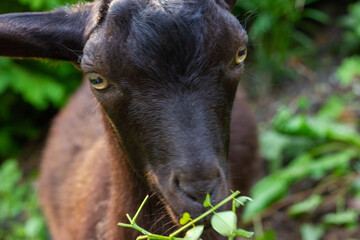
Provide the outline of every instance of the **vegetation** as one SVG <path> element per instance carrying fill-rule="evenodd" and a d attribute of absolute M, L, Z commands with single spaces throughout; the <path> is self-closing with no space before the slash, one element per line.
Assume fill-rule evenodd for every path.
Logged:
<path fill-rule="evenodd" d="M 244 24 L 248 26 L 248 33 L 250 41 L 250 50 L 254 50 L 252 56 L 257 65 L 253 67 L 257 69 L 253 81 L 261 81 L 262 89 L 256 89 L 259 91 L 263 91 L 273 83 L 277 83 L 285 77 L 295 77 L 296 69 L 288 65 L 293 61 L 302 61 L 316 54 L 316 46 L 314 41 L 310 38 L 309 34 L 313 33 L 315 24 L 319 23 L 324 24 L 329 23 L 329 16 L 320 10 L 313 8 L 311 4 L 320 0 L 293 0 L 287 1 L 277 0 L 273 1 L 267 0 L 254 0 L 252 1 L 238 1 L 234 13 L 239 16 L 245 16 Z"/>
<path fill-rule="evenodd" d="M 1 165 L 0 172 L 0 239 L 5 240 L 19 240 L 23 239 L 30 240 L 38 240 L 47 239 L 47 232 L 44 220 L 38 208 L 36 193 L 34 186 L 34 178 L 22 179 L 22 175 L 18 167 L 17 161 L 12 159 L 5 162 Z"/>
<path fill-rule="evenodd" d="M 0 58 L 0 100 L 2 104 L 0 106 L 0 163 L 6 159 L 18 156 L 21 148 L 29 141 L 37 139 L 45 129 L 44 126 L 48 126 L 48 122 L 58 109 L 64 106 L 69 95 L 80 84 L 81 73 L 68 63 L 58 63 L 47 61 L 16 60 Z M 57 6 L 70 2 L 65 0 L 21 0 L 17 1 L 7 0 L 0 1 L 0 13 L 27 11 L 37 11 L 51 9 Z"/>
<path fill-rule="evenodd" d="M 253 226 L 256 240 L 268 240 L 279 239 L 280 229 L 272 224 L 271 217 L 280 212 L 286 215 L 288 221 L 296 224 L 300 229 L 299 234 L 303 240 L 318 240 L 326 238 L 329 231 L 337 230 L 351 234 L 358 230 L 360 195 L 360 162 L 359 108 L 356 103 L 360 95 L 360 0 L 349 0 L 341 2 L 319 0 L 254 0 L 237 2 L 234 12 L 246 26 L 250 40 L 246 82 L 253 96 L 265 96 L 274 92 L 279 93 L 281 88 L 289 83 L 298 83 L 302 80 L 308 83 L 320 82 L 326 86 L 335 86 L 330 93 L 321 97 L 321 101 L 315 103 L 311 97 L 315 92 L 302 96 L 297 96 L 296 104 L 284 103 L 269 123 L 260 123 L 262 154 L 266 162 L 266 176 L 253 187 L 251 196 L 255 201 L 246 205 L 243 221 L 247 230 Z M 24 177 L 15 160 L 26 146 L 45 135 L 50 120 L 66 102 L 69 95 L 80 83 L 81 73 L 68 63 L 58 63 L 47 61 L 13 60 L 0 58 L 0 169 L 0 239 L 48 239 L 44 222 L 36 203 L 35 186 L 34 181 L 36 174 Z M 0 5 L 0 13 L 49 10 L 66 3 L 73 3 L 77 0 L 1 0 Z M 181 222 L 192 227 L 194 222 L 186 213 Z M 332 72 L 321 80 L 316 73 L 325 70 Z M 199 235 L 202 226 L 191 229 L 189 234 Z M 136 217 L 130 219 L 130 225 L 135 226 Z M 329 3 L 336 11 L 329 11 Z M 333 35 L 328 29 L 337 31 Z"/>
<path fill-rule="evenodd" d="M 29 141 L 33 141 L 42 136 L 48 125 L 51 118 L 66 102 L 69 95 L 80 83 L 81 74 L 70 63 L 57 63 L 49 61 L 11 60 L 13 59 L 0 58 L 0 110 L 0 228 L 0 239 L 9 240 L 42 240 L 49 239 L 44 219 L 38 206 L 36 194 L 35 181 L 36 173 L 29 174 L 31 176 L 24 177 L 14 157 L 18 157 L 20 151 Z M 66 0 L 21 0 L 17 1 L 3 0 L 0 3 L 0 13 L 47 10 L 71 2 Z"/>
<path fill-rule="evenodd" d="M 360 28 L 358 23 L 360 22 L 360 2 L 358 1 L 356 2 L 348 5 L 348 15 L 345 16 L 340 19 L 340 24 L 345 30 L 344 34 L 343 35 L 343 42 L 345 43 L 342 48 L 345 54 L 350 54 L 355 52 L 359 53 L 360 47 Z"/>
<path fill-rule="evenodd" d="M 145 239 L 162 240 L 199 240 L 204 230 L 204 225 L 195 225 L 196 223 L 210 214 L 213 214 L 211 221 L 211 225 L 214 230 L 223 236 L 228 237 L 229 240 L 232 240 L 236 237 L 241 237 L 250 238 L 254 234 L 237 227 L 238 220 L 236 213 L 236 208 L 244 205 L 246 201 L 253 201 L 249 198 L 243 196 L 237 197 L 240 193 L 238 190 L 231 195 L 213 207 L 211 203 L 210 195 L 208 194 L 203 204 L 204 207 L 210 207 L 210 209 L 196 218 L 197 219 L 192 219 L 189 213 L 185 212 L 179 222 L 183 227 L 175 231 L 168 236 L 157 235 L 149 232 L 136 224 L 137 217 L 148 199 L 148 195 L 141 205 L 133 218 L 131 218 L 128 214 L 126 215 L 129 220 L 130 224 L 118 223 L 119 226 L 124 227 L 132 228 L 140 232 L 145 235 L 137 237 L 137 240 Z M 232 211 L 214 212 L 229 201 L 232 201 Z M 185 233 L 184 238 L 176 237 L 190 227 L 193 227 Z"/>
<path fill-rule="evenodd" d="M 285 209 L 290 218 L 301 219 L 301 233 L 304 240 L 311 239 L 321 239 L 327 229 L 333 226 L 343 226 L 350 230 L 357 227 L 360 211 L 345 203 L 350 200 L 360 201 L 359 175 L 360 169 L 360 135 L 356 130 L 354 122 L 346 123 L 341 122 L 344 112 L 350 110 L 346 107 L 352 107 L 351 102 L 332 96 L 316 114 L 310 115 L 305 113 L 306 109 L 301 109 L 300 104 L 296 114 L 291 109 L 284 107 L 280 109 L 268 128 L 263 130 L 261 135 L 262 151 L 264 157 L 267 161 L 270 173 L 253 187 L 251 196 L 256 200 L 248 205 L 243 216 L 243 221 L 258 221 L 281 209 Z M 336 207 L 322 214 L 315 211 L 326 205 L 332 204 Z M 301 189 L 293 189 L 295 184 Z M 258 233 L 257 237 L 265 234 Z M 309 234 L 314 236 L 308 238 Z"/>

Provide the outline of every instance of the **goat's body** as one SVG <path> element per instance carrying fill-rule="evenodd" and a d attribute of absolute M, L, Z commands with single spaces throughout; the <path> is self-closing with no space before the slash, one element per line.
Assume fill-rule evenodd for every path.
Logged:
<path fill-rule="evenodd" d="M 152 192 L 130 169 L 125 160 L 121 158 L 121 152 L 114 145 L 115 140 L 105 134 L 105 125 L 101 113 L 87 83 L 84 82 L 69 104 L 55 119 L 43 157 L 40 182 L 41 194 L 41 200 L 53 237 L 60 240 L 85 239 L 115 239 L 120 240 L 135 239 L 138 233 L 116 226 L 117 221 L 127 222 L 126 213 L 134 214 L 145 195 Z M 229 161 L 229 183 L 232 189 L 239 189 L 246 195 L 254 178 L 257 161 L 257 142 L 255 122 L 246 104 L 242 91 L 238 89 L 237 96 L 234 104 L 231 130 Z M 139 224 L 148 229 L 160 233 L 164 233 L 173 227 L 161 201 L 155 198 L 146 205 L 142 216 L 139 220 Z M 118 157 L 118 161 L 111 161 L 113 156 Z M 113 162 L 120 164 L 115 167 Z"/>

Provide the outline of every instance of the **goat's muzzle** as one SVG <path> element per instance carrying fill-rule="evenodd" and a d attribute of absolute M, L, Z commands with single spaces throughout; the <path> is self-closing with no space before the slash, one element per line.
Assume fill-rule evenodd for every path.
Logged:
<path fill-rule="evenodd" d="M 218 161 L 213 161 L 209 162 L 204 162 L 203 164 L 195 163 L 193 166 L 189 165 L 185 167 L 176 167 L 171 171 L 166 184 L 167 185 L 166 189 L 162 193 L 173 214 L 177 222 L 184 212 L 188 212 L 193 219 L 197 217 L 209 209 L 203 208 L 203 203 L 205 200 L 207 194 L 210 194 L 212 204 L 215 205 L 226 197 L 228 192 L 228 188 L 223 170 L 219 166 Z M 208 225 L 210 218 L 209 216 L 201 221 L 202 224 Z"/>

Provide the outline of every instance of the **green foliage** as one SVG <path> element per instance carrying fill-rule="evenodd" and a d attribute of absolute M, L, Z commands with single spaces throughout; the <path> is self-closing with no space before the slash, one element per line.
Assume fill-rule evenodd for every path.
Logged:
<path fill-rule="evenodd" d="M 65 103 L 66 97 L 66 92 L 65 87 L 51 77 L 41 74 L 37 74 L 32 71 L 22 67 L 15 64 L 12 59 L 0 59 L 1 72 L 0 89 L 0 94 L 4 93 L 7 90 L 11 90 L 16 93 L 21 95 L 25 101 L 29 103 L 37 109 L 41 110 L 45 109 L 49 107 L 51 103 L 57 107 L 61 107 Z"/>
<path fill-rule="evenodd" d="M 184 240 L 195 240 L 199 239 L 202 233 L 203 233 L 204 227 L 203 225 L 199 225 L 201 226 L 197 226 L 193 228 L 186 232 L 186 234 L 184 238 Z"/>
<path fill-rule="evenodd" d="M 18 0 L 17 3 L 18 4 L 28 8 L 28 9 L 32 11 L 36 11 L 51 10 L 59 6 L 62 6 L 68 4 L 72 4 L 77 2 L 79 1 L 73 0 Z M 8 1 L 4 1 L 0 6 L 4 6 L 5 7 L 0 9 L 6 9 L 7 6 L 11 7 Z"/>
<path fill-rule="evenodd" d="M 309 213 L 317 208 L 323 201 L 323 197 L 320 195 L 313 195 L 301 202 L 292 205 L 288 212 L 290 216 L 296 216 L 302 214 Z"/>
<path fill-rule="evenodd" d="M 345 199 L 351 198 L 360 199 L 360 183 L 357 176 L 360 169 L 360 136 L 356 119 L 347 123 L 341 122 L 343 114 L 358 108 L 354 104 L 354 94 L 350 91 L 339 96 L 332 94 L 317 112 L 311 114 L 305 113 L 309 109 L 308 104 L 303 104 L 303 100 L 297 101 L 299 105 L 296 110 L 284 107 L 280 108 L 267 129 L 261 130 L 261 145 L 263 156 L 268 162 L 269 175 L 264 178 L 255 185 L 251 191 L 251 197 L 256 200 L 245 207 L 244 221 L 254 221 L 255 226 L 261 225 L 261 218 L 278 207 L 287 202 L 287 212 L 289 216 L 303 222 L 300 230 L 303 240 L 318 240 L 322 239 L 327 230 L 334 226 L 355 229 L 360 212 L 345 204 Z M 336 211 L 314 217 L 313 214 L 320 214 L 316 211 L 324 204 L 334 203 L 336 198 Z M 298 193 L 294 193 L 293 185 L 301 186 L 310 180 L 313 184 L 313 188 Z M 334 182 L 341 185 L 336 192 L 325 190 L 329 186 L 334 186 Z M 300 201 L 288 202 L 291 198 L 296 199 L 300 196 L 304 197 Z M 310 223 L 303 223 L 306 218 Z M 256 230 L 257 236 L 262 236 Z M 261 232 L 263 228 L 257 227 Z M 264 237 L 258 239 L 268 239 Z"/>
<path fill-rule="evenodd" d="M 289 60 L 295 57 L 311 56 L 318 51 L 312 39 L 308 36 L 311 28 L 306 26 L 311 26 L 310 22 L 316 22 L 324 24 L 329 22 L 329 17 L 324 13 L 319 10 L 309 7 L 309 4 L 317 0 L 298 1 L 294 0 L 287 1 L 277 0 L 255 0 L 253 1 L 238 1 L 234 11 L 235 15 L 243 16 L 250 15 L 247 21 L 250 46 L 255 46 L 253 50 L 256 63 L 257 77 L 262 79 L 261 85 L 271 84 L 271 81 L 276 81 L 285 76 L 293 76 L 295 72 L 288 68 L 287 64 Z"/>
<path fill-rule="evenodd" d="M 212 205 L 211 204 L 210 194 L 208 194 L 207 193 L 206 198 L 203 204 L 204 207 L 208 207 Z"/>
<path fill-rule="evenodd" d="M 308 224 L 303 224 L 305 225 L 302 225 L 300 230 L 302 237 L 303 240 L 321 240 L 325 232 L 324 228 L 320 225 L 316 226 Z"/>
<path fill-rule="evenodd" d="M 262 142 L 267 144 L 262 146 L 265 147 L 264 156 L 279 162 L 277 158 L 281 157 L 285 148 L 292 148 L 297 146 L 292 140 L 301 137 L 309 142 L 301 152 L 297 152 L 293 155 L 294 159 L 286 166 L 276 169 L 268 176 L 258 182 L 252 190 L 252 198 L 257 200 L 247 205 L 245 209 L 244 217 L 245 221 L 249 221 L 255 216 L 259 214 L 278 200 L 286 195 L 292 184 L 306 178 L 320 179 L 331 172 L 331 171 L 344 174 L 349 170 L 349 164 L 352 159 L 359 157 L 360 151 L 360 135 L 353 127 L 338 123 L 333 120 L 324 117 L 324 114 L 311 117 L 299 114 L 295 116 L 288 108 L 281 108 L 275 117 L 269 130 L 273 135 L 285 136 L 282 141 L 273 141 L 268 136 L 267 130 L 261 135 L 266 137 Z M 309 200 L 312 205 L 319 204 L 319 199 L 311 199 Z M 294 205 L 295 209 L 300 207 L 304 209 L 309 202 L 305 202 L 304 205 Z M 275 145 L 280 144 L 280 146 L 271 147 L 271 144 Z M 273 149 L 276 153 L 268 153 Z"/>
<path fill-rule="evenodd" d="M 350 53 L 358 51 L 360 48 L 360 24 L 359 26 L 360 18 L 360 1 L 356 1 L 358 2 L 348 5 L 348 15 L 345 16 L 340 19 L 340 25 L 346 30 L 344 34 L 343 35 L 343 43 L 341 47 L 345 53 L 349 54 Z"/>
<path fill-rule="evenodd" d="M 8 160 L 1 165 L 0 170 L 0 179 L 2 180 L 0 183 L 0 239 L 7 240 L 19 240 L 23 239 L 30 240 L 37 240 L 46 239 L 46 231 L 45 222 L 38 208 L 36 194 L 33 185 L 33 181 L 25 182 L 21 182 L 22 175 L 18 168 L 16 160 Z"/>
<path fill-rule="evenodd" d="M 234 235 L 235 232 L 236 234 L 237 226 L 237 217 L 235 213 L 231 211 L 223 211 L 225 212 L 220 212 L 215 214 L 211 219 L 211 224 L 214 230 L 224 236 L 230 236 Z"/>
<path fill-rule="evenodd" d="M 356 226 L 358 222 L 359 213 L 357 211 L 353 210 L 349 210 L 345 211 L 336 213 L 330 213 L 326 215 L 325 216 L 323 222 L 326 224 L 336 225 L 340 225 Z"/>
<path fill-rule="evenodd" d="M 208 193 L 203 205 L 212 208 L 193 220 L 189 213 L 184 213 L 182 218 L 180 220 L 180 224 L 184 226 L 172 233 L 168 236 L 164 236 L 158 235 L 151 233 L 137 225 L 136 221 L 139 214 L 148 199 L 148 195 L 139 208 L 133 219 L 127 214 L 130 224 L 120 223 L 117 224 L 122 227 L 132 228 L 144 234 L 143 236 L 139 236 L 136 240 L 145 239 L 172 240 L 196 240 L 200 239 L 204 229 L 204 225 L 195 226 L 196 223 L 210 214 L 213 214 L 211 221 L 211 225 L 214 230 L 220 234 L 224 236 L 228 237 L 229 240 L 232 240 L 236 237 L 243 237 L 248 238 L 252 237 L 254 233 L 246 231 L 240 228 L 237 228 L 237 223 L 236 206 L 235 202 L 241 203 L 237 205 L 239 206 L 247 201 L 252 201 L 249 197 L 244 197 L 234 198 L 240 193 L 238 190 L 215 206 L 212 206 L 210 196 Z M 234 202 L 232 211 L 215 212 L 216 210 L 225 204 L 230 201 Z M 183 238 L 175 237 L 184 231 L 191 226 L 193 227 L 185 233 L 185 237 Z"/>
<path fill-rule="evenodd" d="M 346 103 L 340 98 L 336 96 L 330 96 L 326 103 L 324 105 L 320 110 L 317 115 L 318 117 L 323 119 L 334 120 L 338 118 L 341 114 L 346 106 Z"/>
<path fill-rule="evenodd" d="M 326 231 L 326 229 L 332 226 L 342 227 L 346 227 L 350 229 L 353 228 L 357 227 L 359 215 L 358 211 L 352 210 L 345 210 L 347 211 L 343 211 L 335 213 L 330 213 L 325 215 L 321 223 L 316 225 L 308 224 L 304 224 L 302 225 L 300 230 L 302 237 L 303 240 L 319 240 L 323 239 L 323 237 Z"/>
<path fill-rule="evenodd" d="M 0 160 L 16 155 L 24 142 L 36 138 L 44 127 L 49 125 L 45 122 L 50 120 L 49 117 L 53 116 L 55 110 L 63 106 L 66 102 L 67 97 L 80 83 L 81 76 L 75 68 L 68 63 L 61 63 L 56 67 L 40 62 L 25 61 L 21 62 L 4 58 L 0 58 L 0 100 L 2 103 L 0 107 Z"/>
<path fill-rule="evenodd" d="M 336 72 L 336 74 L 339 79 L 342 86 L 348 86 L 352 84 L 355 80 L 359 81 L 360 79 L 360 56 L 352 56 L 354 57 L 349 57 L 344 59 L 339 67 Z M 360 37 L 359 40 L 360 42 Z"/>
<path fill-rule="evenodd" d="M 276 239 L 276 235 L 274 230 L 270 229 L 269 229 L 267 230 L 266 230 L 264 234 L 262 234 L 264 235 L 260 237 L 256 236 L 255 240 L 274 240 Z"/>
<path fill-rule="evenodd" d="M 182 218 L 180 218 L 179 222 L 181 225 L 185 225 L 187 223 L 191 220 L 191 217 L 189 213 L 186 212 L 184 213 Z"/>

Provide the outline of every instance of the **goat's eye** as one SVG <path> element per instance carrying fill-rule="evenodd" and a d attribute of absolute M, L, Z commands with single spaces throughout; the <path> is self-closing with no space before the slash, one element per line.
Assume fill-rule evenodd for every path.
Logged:
<path fill-rule="evenodd" d="M 91 85 L 96 89 L 101 90 L 107 88 L 109 85 L 106 79 L 104 78 L 100 75 L 96 73 L 90 73 L 88 74 L 88 78 L 89 80 Z"/>
<path fill-rule="evenodd" d="M 242 45 L 237 51 L 235 58 L 235 63 L 238 65 L 242 63 L 243 63 L 246 58 L 247 54 L 247 47 L 244 45 Z"/>

